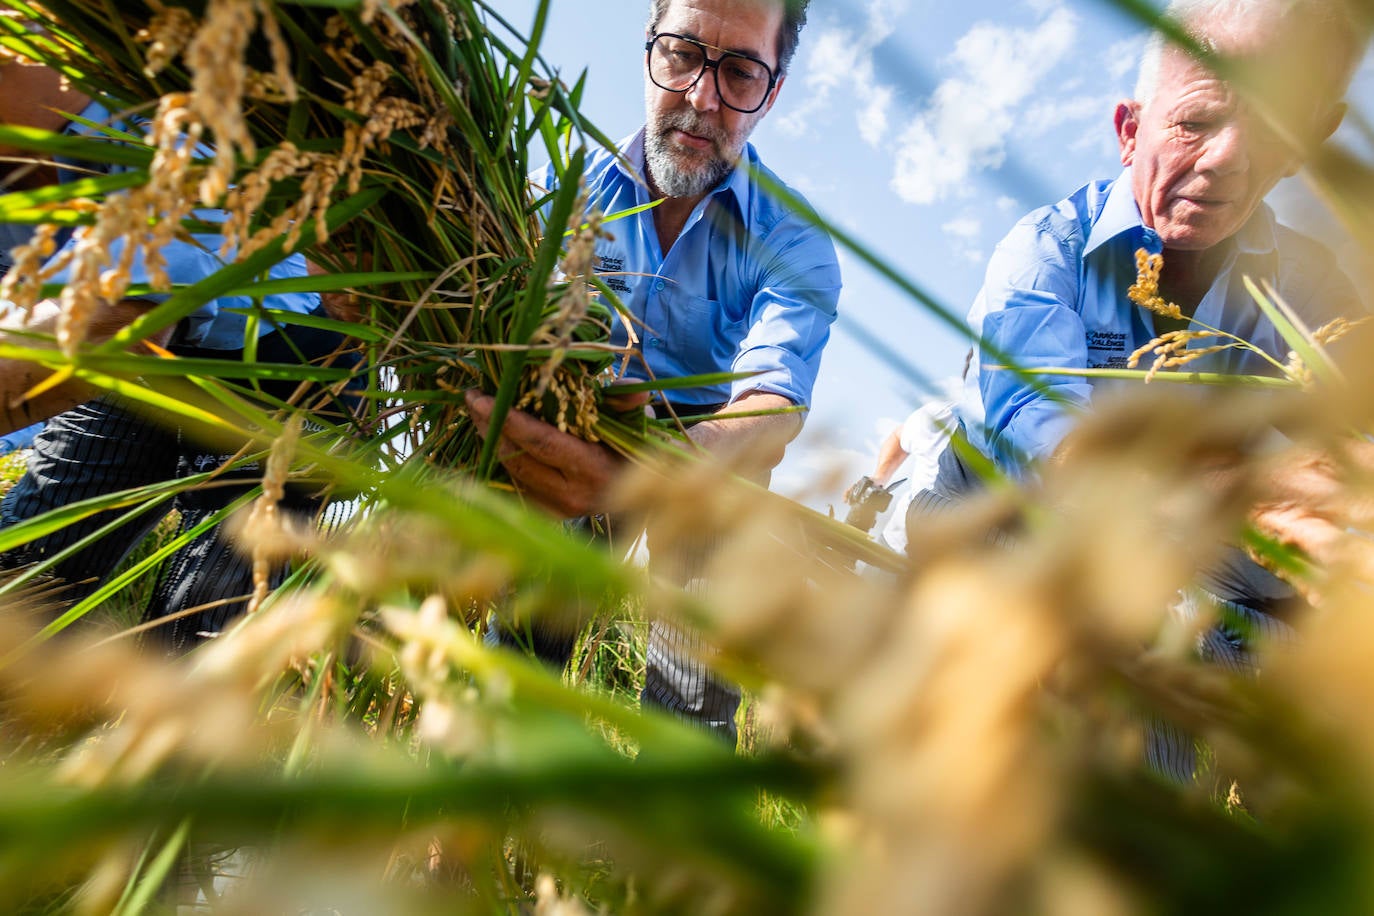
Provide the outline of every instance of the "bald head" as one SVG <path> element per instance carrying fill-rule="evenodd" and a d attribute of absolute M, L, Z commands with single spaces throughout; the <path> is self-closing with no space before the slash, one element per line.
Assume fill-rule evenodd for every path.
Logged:
<path fill-rule="evenodd" d="M 1156 37 L 1145 55 L 1137 98 L 1117 105 L 1115 121 L 1123 164 L 1132 167 L 1132 187 L 1144 225 L 1157 231 L 1167 251 L 1196 253 L 1199 258 L 1240 231 L 1278 180 L 1297 171 L 1310 153 L 1337 128 L 1345 108 L 1340 100 L 1363 51 L 1364 33 L 1342 0 L 1178 0 L 1166 10 L 1198 47 L 1189 49 Z"/>
<path fill-rule="evenodd" d="M 1162 13 L 1164 17 L 1180 26 L 1200 49 L 1234 62 L 1244 70 L 1248 62 L 1254 74 L 1271 73 L 1290 86 L 1294 76 L 1301 75 L 1305 91 L 1317 91 L 1325 102 L 1334 103 L 1343 96 L 1364 53 L 1369 35 L 1369 19 L 1349 0 L 1173 0 Z M 1134 98 L 1138 103 L 1149 103 L 1157 89 L 1161 61 L 1167 52 L 1188 53 L 1175 45 L 1159 30 L 1150 36 L 1142 56 Z"/>

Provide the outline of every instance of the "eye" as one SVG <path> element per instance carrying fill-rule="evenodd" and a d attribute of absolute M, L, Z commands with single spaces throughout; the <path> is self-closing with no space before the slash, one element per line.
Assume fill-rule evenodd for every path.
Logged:
<path fill-rule="evenodd" d="M 695 45 L 682 41 L 660 41 L 658 48 L 670 66 L 695 68 L 701 63 L 701 52 Z"/>
<path fill-rule="evenodd" d="M 762 70 L 755 62 L 744 58 L 726 57 L 721 61 L 721 71 L 732 82 L 743 84 L 766 79 Z"/>
<path fill-rule="evenodd" d="M 750 81 L 758 78 L 758 74 L 754 71 L 746 66 L 731 63 L 728 73 L 731 79 L 742 81 Z"/>

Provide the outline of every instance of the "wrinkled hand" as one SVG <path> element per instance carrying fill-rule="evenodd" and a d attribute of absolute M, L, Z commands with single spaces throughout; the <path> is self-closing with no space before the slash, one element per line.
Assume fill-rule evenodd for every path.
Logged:
<path fill-rule="evenodd" d="M 642 408 L 647 415 L 651 418 L 655 416 L 655 411 L 648 403 L 651 396 L 649 392 L 632 392 L 619 394 L 609 393 L 604 397 L 603 406 L 607 412 L 626 413 L 635 408 Z"/>
<path fill-rule="evenodd" d="M 67 410 L 97 395 L 99 390 L 75 378 L 50 387 L 55 375 L 38 363 L 21 359 L 0 359 L 0 435 L 9 433 Z M 10 312 L 0 317 L 0 340 L 8 340 L 11 334 L 24 333 L 16 341 L 30 347 L 38 345 L 28 333 L 55 334 L 62 311 L 58 301 L 49 299 L 38 302 L 27 315 Z M 102 299 L 87 328 L 85 339 L 92 343 L 107 340 L 152 308 L 152 303 L 130 299 L 111 302 Z M 166 327 L 148 336 L 133 347 L 131 352 L 146 353 L 166 345 L 175 329 Z"/>
<path fill-rule="evenodd" d="M 496 453 L 518 490 L 533 502 L 550 512 L 563 518 L 597 514 L 604 511 L 608 492 L 625 467 L 625 459 L 606 446 L 585 441 L 520 411 L 509 411 L 502 426 Z M 494 399 L 475 390 L 468 390 L 465 395 L 469 413 L 480 435 L 486 438 Z M 647 402 L 647 395 L 621 395 L 617 407 L 623 409 Z"/>
<path fill-rule="evenodd" d="M 1257 530 L 1284 545 L 1297 548 L 1325 569 L 1340 567 L 1374 584 L 1374 443 L 1353 440 L 1335 454 L 1313 449 L 1297 450 L 1285 456 L 1262 480 L 1262 492 L 1249 517 Z M 1315 603 L 1321 596 L 1310 584 L 1297 583 Z"/>
<path fill-rule="evenodd" d="M 844 501 L 851 506 L 856 506 L 864 502 L 875 492 L 883 492 L 883 488 L 878 485 L 871 477 L 865 475 L 853 484 L 844 495 Z"/>

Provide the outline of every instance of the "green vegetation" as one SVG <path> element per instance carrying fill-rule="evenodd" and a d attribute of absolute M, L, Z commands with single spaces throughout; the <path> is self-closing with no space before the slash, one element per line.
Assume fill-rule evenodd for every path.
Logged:
<path fill-rule="evenodd" d="M 1267 654 L 1262 679 L 1236 678 L 1195 659 L 1192 628 L 1166 609 L 1218 543 L 1245 530 L 1244 492 L 1267 472 L 1254 433 L 1275 424 L 1304 444 L 1367 428 L 1374 386 L 1326 378 L 1314 394 L 1223 389 L 1207 399 L 1161 391 L 1086 422 L 1078 449 L 1037 491 L 997 488 L 967 514 L 931 523 L 905 564 L 830 520 L 733 478 L 725 467 L 663 458 L 671 432 L 600 414 L 611 294 L 575 260 L 584 224 L 574 180 L 586 147 L 604 139 L 577 115 L 578 90 L 555 83 L 531 42 L 506 41 L 479 0 L 214 2 L 190 6 L 50 0 L 43 11 L 14 0 L 0 44 L 64 68 L 73 81 L 152 112 L 171 93 L 201 94 L 171 135 L 203 122 L 222 158 L 191 158 L 180 175 L 150 174 L 158 138 L 80 141 L 80 155 L 131 169 L 75 187 L 93 200 L 152 185 L 189 211 L 201 193 L 239 215 L 237 261 L 158 307 L 109 345 L 64 338 L 65 353 L 5 343 L 0 351 L 79 375 L 244 446 L 243 459 L 288 468 L 267 484 L 306 480 L 358 498 L 358 510 L 335 532 L 286 530 L 260 519 L 243 537 L 255 560 L 295 559 L 297 572 L 237 628 L 183 659 L 166 660 L 77 622 L 89 611 L 142 606 L 123 580 L 38 631 L 25 613 L 45 600 L 28 579 L 0 585 L 0 730 L 0 899 L 8 912 L 156 913 L 199 904 L 222 912 L 581 913 L 1193 912 L 1223 906 L 1257 912 L 1367 911 L 1374 899 L 1365 863 L 1373 851 L 1369 569 L 1359 536 L 1318 581 L 1322 605 L 1300 644 Z M 713 530 L 723 543 L 703 594 L 685 594 L 569 532 L 502 489 L 462 410 L 461 390 L 476 384 L 510 408 L 527 401 L 635 451 L 640 467 L 624 498 L 630 513 L 652 507 L 663 532 Z M 302 435 L 291 418 L 320 405 L 268 403 L 253 381 L 276 373 L 337 387 L 346 373 L 333 367 L 219 367 L 123 353 L 126 343 L 176 321 L 219 292 L 281 290 L 261 276 L 292 241 L 330 271 L 303 284 L 354 298 L 342 321 L 371 366 L 367 411 Z M 740 753 L 636 707 L 649 616 L 702 628 L 722 652 L 712 663 L 748 688 Z M 579 650 L 563 678 L 480 639 L 491 620 L 539 617 L 582 626 Z M 1149 716 L 1175 721 L 1210 748 L 1198 786 L 1168 786 L 1143 770 L 1141 745 Z M 70 205 L 70 187 L 0 196 L 0 219 L 96 226 L 110 212 Z M 532 158 L 559 162 L 568 191 L 530 203 L 523 180 Z M 100 502 L 138 512 L 208 480 L 202 475 Z M 1026 527 L 1022 549 L 1003 553 L 983 544 L 989 519 L 1015 517 Z M 1234 456 L 1237 489 L 1219 492 L 1201 474 L 1199 456 Z M 45 155 L 76 141 L 0 126 L 0 136 Z M 210 99 L 197 81 L 210 72 L 236 77 L 239 97 Z M 1370 496 L 1367 468 L 1349 467 L 1344 493 L 1361 506 Z M 146 583 L 173 540 L 131 561 Z M 40 524 L 0 531 L 0 551 L 26 542 Z M 52 37 L 33 37 L 19 20 L 47 21 Z M 855 557 L 897 573 L 855 575 Z M 1367 201 L 1352 191 L 1342 205 L 1358 217 Z"/>

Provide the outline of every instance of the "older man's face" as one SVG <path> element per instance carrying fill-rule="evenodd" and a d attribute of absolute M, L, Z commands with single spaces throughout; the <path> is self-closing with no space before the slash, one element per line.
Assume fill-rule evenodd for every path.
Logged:
<path fill-rule="evenodd" d="M 780 79 L 759 111 L 746 114 L 730 109 L 721 102 L 712 70 L 707 70 L 690 90 L 676 94 L 656 87 L 646 76 L 646 162 L 651 184 L 660 193 L 672 197 L 698 197 L 713 188 L 737 162 L 754 127 L 771 108 L 781 84 Z M 774 0 L 673 0 L 655 30 L 659 33 L 673 33 L 692 38 L 714 48 L 722 48 L 761 60 L 777 73 L 777 40 L 783 17 L 783 4 Z"/>
<path fill-rule="evenodd" d="M 1266 93 L 1261 97 L 1279 102 L 1276 112 L 1289 129 L 1287 139 L 1272 127 L 1228 84 L 1181 50 L 1167 49 L 1162 57 L 1155 97 L 1145 104 L 1125 103 L 1118 108 L 1116 121 L 1123 163 L 1132 166 L 1133 191 L 1145 225 L 1157 230 L 1167 249 L 1199 251 L 1209 249 L 1237 233 L 1279 179 L 1296 171 L 1302 160 L 1298 145 L 1323 139 L 1335 125 L 1313 114 L 1331 111 L 1335 99 L 1306 96 L 1302 113 L 1288 109 L 1284 93 Z"/>

